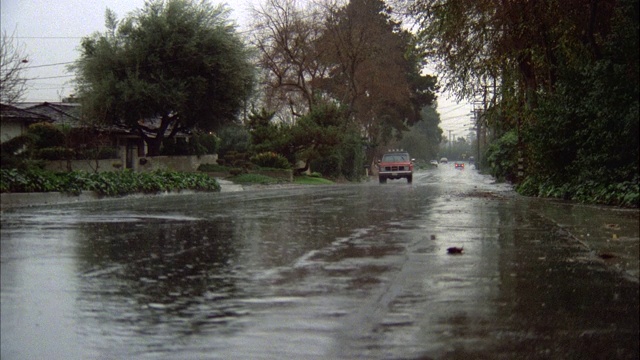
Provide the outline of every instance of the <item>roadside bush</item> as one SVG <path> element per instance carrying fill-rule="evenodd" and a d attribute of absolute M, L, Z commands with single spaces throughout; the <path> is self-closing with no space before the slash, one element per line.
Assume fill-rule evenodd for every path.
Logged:
<path fill-rule="evenodd" d="M 511 130 L 490 145 L 486 152 L 486 162 L 490 166 L 491 175 L 500 180 L 506 180 L 510 182 L 515 181 L 517 172 L 517 150 L 518 140 L 516 130 Z"/>
<path fill-rule="evenodd" d="M 219 157 L 217 161 L 218 161 L 219 165 L 236 168 L 238 168 L 246 172 L 250 168 L 252 167 L 252 163 L 248 159 L 248 154 L 245 152 L 228 151 L 223 157 Z"/>
<path fill-rule="evenodd" d="M 229 171 L 229 172 L 232 176 L 236 176 L 242 174 L 244 172 L 243 169 L 239 168 L 231 168 Z"/>
<path fill-rule="evenodd" d="M 274 152 L 264 152 L 259 154 L 258 154 L 251 157 L 250 160 L 253 164 L 266 168 L 287 169 L 291 168 L 289 161 L 285 157 Z"/>
<path fill-rule="evenodd" d="M 10 139 L 0 144 L 0 151 L 4 154 L 12 155 L 16 155 L 20 152 L 25 150 L 29 146 L 34 143 L 35 139 L 35 135 L 29 134 L 18 136 Z"/>
<path fill-rule="evenodd" d="M 342 159 L 339 153 L 335 152 L 331 154 L 317 159 L 316 159 L 311 162 L 311 168 L 316 171 L 321 173 L 328 177 L 333 178 L 338 178 L 342 173 Z"/>
<path fill-rule="evenodd" d="M 31 169 L 24 171 L 16 169 L 1 169 L 0 188 L 3 192 L 42 192 L 61 191 L 64 185 L 54 173 L 39 169 Z"/>
<path fill-rule="evenodd" d="M 39 169 L 24 170 L 12 169 L 1 169 L 0 174 L 0 191 L 17 193 L 26 192 L 62 192 L 74 194 L 78 194 L 82 191 L 95 191 L 104 196 L 119 196 L 134 193 L 154 193 L 166 191 L 192 190 L 199 191 L 219 191 L 220 187 L 216 180 L 205 174 L 197 173 L 183 173 L 168 171 L 158 171 L 147 173 L 137 173 L 129 170 L 112 172 L 90 173 L 79 171 L 60 173 L 52 172 Z"/>
<path fill-rule="evenodd" d="M 339 148 L 341 163 L 341 175 L 349 181 L 358 181 L 362 179 L 364 175 L 365 154 L 363 148 L 363 141 L 358 132 L 353 130 L 345 132 L 343 140 L 340 145 Z"/>
<path fill-rule="evenodd" d="M 549 177 L 529 176 L 522 183 L 517 186 L 517 190 L 521 195 L 550 198 L 558 198 L 577 201 L 584 203 L 595 203 L 607 205 L 636 208 L 640 207 L 640 178 L 636 177 L 633 181 L 626 181 L 615 183 L 602 183 L 594 181 L 588 181 L 582 182 L 577 179 L 573 182 L 565 182 L 555 181 Z"/>
<path fill-rule="evenodd" d="M 28 147 L 31 146 L 35 138 L 33 135 L 27 134 L 15 137 L 0 144 L 0 164 L 1 168 L 6 169 L 19 168 L 24 169 L 31 166 L 27 151 Z"/>

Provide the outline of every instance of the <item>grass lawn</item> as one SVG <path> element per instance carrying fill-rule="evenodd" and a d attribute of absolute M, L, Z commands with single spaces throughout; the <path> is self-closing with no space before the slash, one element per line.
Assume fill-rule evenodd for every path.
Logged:
<path fill-rule="evenodd" d="M 248 185 L 253 184 L 264 185 L 283 184 L 287 183 L 287 182 L 271 177 L 259 174 L 241 174 L 227 179 L 237 184 L 243 184 Z M 293 184 L 306 185 L 321 185 L 334 184 L 334 182 L 330 180 L 319 177 L 313 176 L 295 176 L 294 179 Z"/>
<path fill-rule="evenodd" d="M 311 185 L 321 185 L 334 184 L 334 182 L 330 180 L 319 177 L 311 176 L 297 176 L 295 177 L 294 178 L 294 183 L 296 184 Z"/>

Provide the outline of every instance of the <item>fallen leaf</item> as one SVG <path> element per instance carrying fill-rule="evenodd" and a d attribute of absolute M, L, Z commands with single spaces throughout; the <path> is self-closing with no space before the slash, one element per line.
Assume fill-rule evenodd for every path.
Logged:
<path fill-rule="evenodd" d="M 617 224 L 605 224 L 605 227 L 612 230 L 620 230 L 620 226 Z"/>
<path fill-rule="evenodd" d="M 447 252 L 450 254 L 462 254 L 463 250 L 463 247 L 449 247 L 448 249 L 447 247 Z"/>

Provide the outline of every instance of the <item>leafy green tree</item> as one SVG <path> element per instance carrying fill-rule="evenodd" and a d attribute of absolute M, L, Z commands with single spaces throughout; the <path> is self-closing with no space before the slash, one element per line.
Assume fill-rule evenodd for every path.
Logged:
<path fill-rule="evenodd" d="M 253 112 L 249 117 L 248 126 L 251 137 L 251 144 L 250 148 L 254 154 L 274 153 L 286 157 L 293 167 L 300 160 L 306 165 L 301 169 L 297 170 L 301 172 L 311 169 L 318 171 L 329 177 L 342 177 L 352 180 L 357 180 L 361 175 L 363 167 L 363 143 L 357 128 L 346 120 L 347 113 L 344 109 L 333 103 L 316 101 L 310 112 L 291 125 L 273 121 L 274 113 L 263 109 L 259 112 Z"/>
<path fill-rule="evenodd" d="M 422 74 L 424 56 L 417 51 L 415 38 L 391 18 L 392 10 L 379 0 L 373 1 L 353 0 L 345 4 L 327 3 L 315 7 L 307 3 L 301 8 L 294 0 L 268 0 L 262 8 L 255 12 L 254 42 L 260 53 L 260 65 L 265 71 L 266 95 L 265 106 L 276 113 L 289 112 L 290 125 L 296 123 L 328 101 L 334 101 L 344 106 L 347 112 L 342 118 L 346 123 L 353 123 L 365 137 L 371 151 L 368 156 L 372 161 L 376 147 L 400 135 L 402 130 L 420 119 L 420 109 L 435 101 L 436 78 Z M 311 154 L 309 146 L 304 150 Z M 361 143 L 362 139 L 358 137 L 357 142 Z"/>
<path fill-rule="evenodd" d="M 251 144 L 250 135 L 246 128 L 237 124 L 233 124 L 224 127 L 217 133 L 220 140 L 218 151 L 219 158 L 224 158 L 226 154 L 231 152 L 242 153 L 247 153 Z"/>
<path fill-rule="evenodd" d="M 628 204 L 638 199 L 639 167 L 638 84 L 639 4 L 637 0 L 502 1 L 450 0 L 416 0 L 411 7 L 419 28 L 419 36 L 426 53 L 440 63 L 446 86 L 461 98 L 482 99 L 487 110 L 481 126 L 488 126 L 495 142 L 490 147 L 494 173 L 513 179 L 513 153 L 524 155 L 525 163 L 522 191 L 530 195 L 559 196 L 578 199 Z"/>
<path fill-rule="evenodd" d="M 188 131 L 195 128 L 205 131 L 216 130 L 234 121 L 249 95 L 253 85 L 254 70 L 249 60 L 249 52 L 233 25 L 228 19 L 228 10 L 223 6 L 213 7 L 209 3 L 189 0 L 151 0 L 140 10 L 119 21 L 111 10 L 106 11 L 106 31 L 82 39 L 80 48 L 81 56 L 73 67 L 77 72 L 78 92 L 86 115 L 102 123 L 119 125 L 135 131 L 143 137 L 148 146 L 148 156 L 158 155 L 164 137 L 172 138 L 180 131 Z"/>
<path fill-rule="evenodd" d="M 495 178 L 512 182 L 516 181 L 515 177 L 517 173 L 517 143 L 518 141 L 516 131 L 512 130 L 503 135 L 501 138 L 491 144 L 490 145 L 487 150 L 485 162 L 490 165 L 491 173 Z"/>
<path fill-rule="evenodd" d="M 408 131 L 403 134 L 402 138 L 398 143 L 397 147 L 404 149 L 410 153 L 413 158 L 425 160 L 436 159 L 439 152 L 439 146 L 442 139 L 443 131 L 439 126 L 440 122 L 440 116 L 434 107 L 429 106 L 422 109 L 421 114 L 421 120 L 410 127 Z"/>
<path fill-rule="evenodd" d="M 249 115 L 247 123 L 251 139 L 250 151 L 254 154 L 258 154 L 268 152 L 274 152 L 285 157 L 292 165 L 295 164 L 295 150 L 291 142 L 291 125 L 274 121 L 275 112 L 270 112 L 263 108 L 259 112 L 254 111 Z"/>
<path fill-rule="evenodd" d="M 338 146 L 341 142 L 341 137 L 345 124 L 344 111 L 332 104 L 317 105 L 311 109 L 310 113 L 304 116 L 291 128 L 292 144 L 296 150 L 297 158 L 306 164 L 305 171 L 309 168 L 311 161 L 328 155 L 332 149 Z"/>

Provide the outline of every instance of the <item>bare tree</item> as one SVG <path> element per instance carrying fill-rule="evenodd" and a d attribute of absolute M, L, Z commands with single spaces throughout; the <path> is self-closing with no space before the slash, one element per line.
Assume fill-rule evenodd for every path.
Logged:
<path fill-rule="evenodd" d="M 24 47 L 18 44 L 14 32 L 10 35 L 3 31 L 0 52 L 0 102 L 10 104 L 20 101 L 26 92 L 26 80 L 22 74 L 28 62 L 27 56 L 24 51 Z"/>
<path fill-rule="evenodd" d="M 318 61 L 319 57 L 318 50 L 315 43 L 322 33 L 322 14 L 316 11 L 310 5 L 302 9 L 295 0 L 267 0 L 262 6 L 253 9 L 254 29 L 252 41 L 259 52 L 259 65 L 264 71 L 263 85 L 265 86 L 267 107 L 271 110 L 276 111 L 287 110 L 292 120 L 307 113 L 317 99 L 318 93 L 313 83 L 327 74 L 327 68 Z"/>

